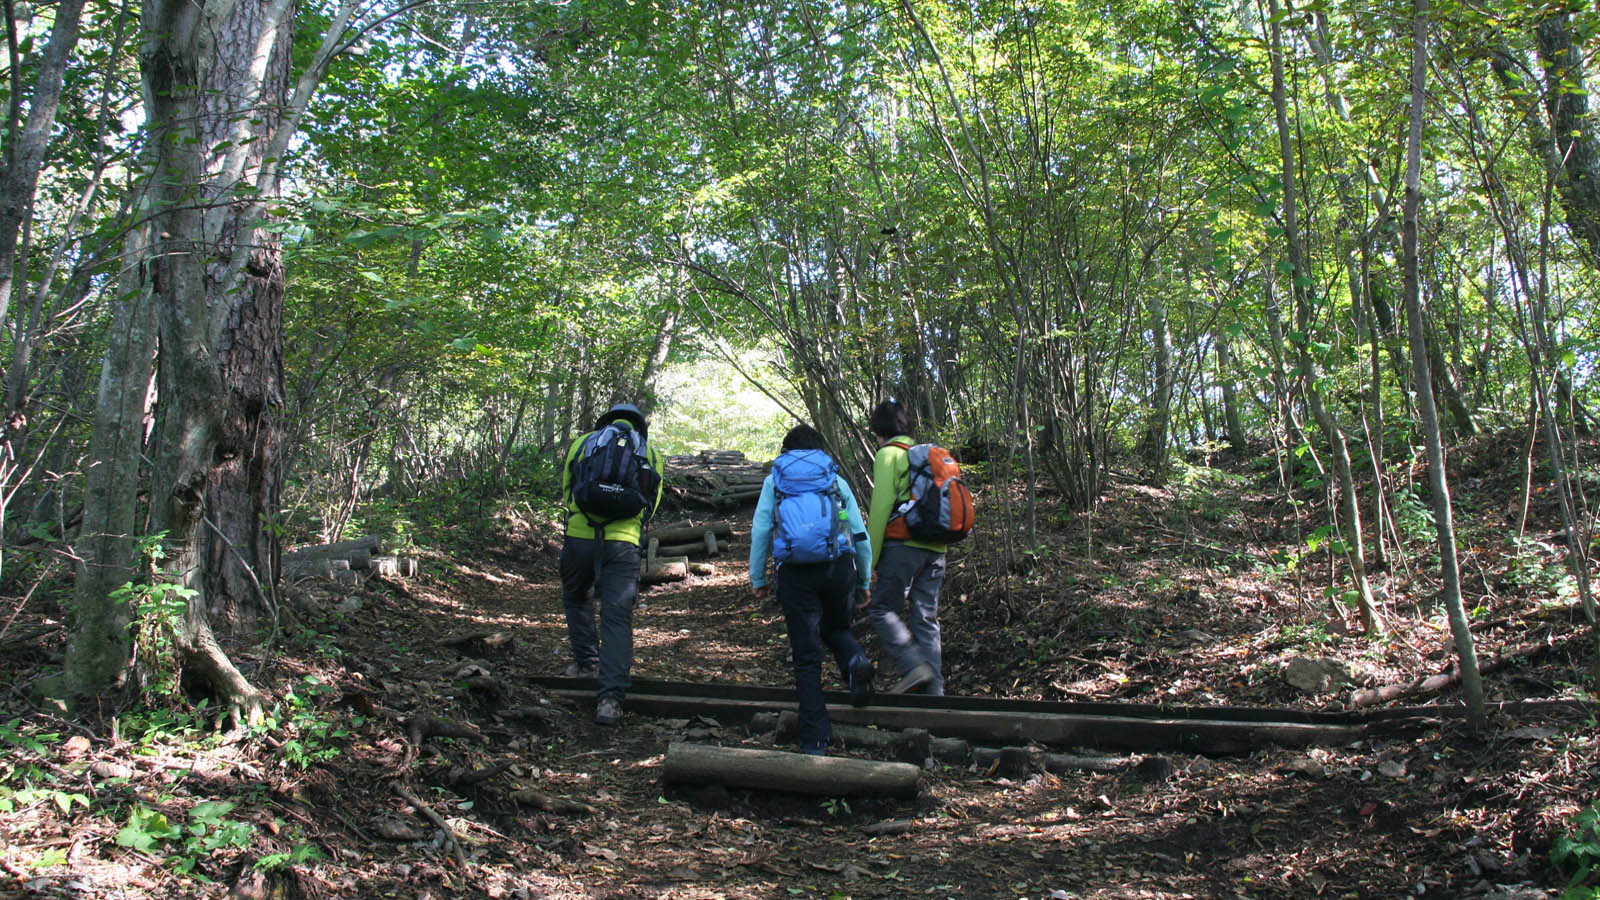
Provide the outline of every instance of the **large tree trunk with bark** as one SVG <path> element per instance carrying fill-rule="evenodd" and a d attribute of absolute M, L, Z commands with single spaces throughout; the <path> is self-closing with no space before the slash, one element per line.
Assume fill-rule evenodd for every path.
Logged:
<path fill-rule="evenodd" d="M 160 339 L 158 379 L 158 435 L 153 457 L 152 519 L 168 542 L 161 578 L 195 590 L 177 640 L 185 670 L 210 686 L 246 720 L 260 715 L 260 696 L 232 664 L 212 628 L 218 622 L 225 637 L 254 640 L 259 617 L 270 607 L 274 522 L 278 503 L 284 277 L 279 246 L 261 227 L 261 201 L 276 189 L 277 158 L 270 158 L 287 104 L 293 8 L 289 0 L 189 3 L 182 0 L 148 0 L 143 14 L 147 40 L 141 59 L 153 145 L 159 148 L 151 188 L 155 233 L 148 264 Z"/>

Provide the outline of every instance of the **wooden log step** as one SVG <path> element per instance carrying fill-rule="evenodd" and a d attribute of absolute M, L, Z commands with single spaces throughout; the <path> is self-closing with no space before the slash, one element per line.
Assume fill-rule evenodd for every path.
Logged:
<path fill-rule="evenodd" d="M 663 778 L 667 783 L 720 784 L 733 787 L 833 796 L 881 795 L 911 797 L 916 796 L 921 770 L 916 766 L 904 763 L 809 755 L 773 750 L 671 742 L 663 766 Z"/>
<path fill-rule="evenodd" d="M 853 707 L 846 704 L 828 704 L 828 715 L 835 724 L 874 725 L 882 729 L 922 728 L 939 737 L 957 737 L 988 744 L 1013 744 L 1033 742 L 1051 746 L 1134 752 L 1178 751 L 1214 755 L 1240 754 L 1271 747 L 1339 746 L 1364 738 L 1366 725 L 1223 721 L 1203 719 L 1145 718 L 1111 715 L 1038 713 L 1006 710 L 937 709 L 883 706 Z M 712 698 L 638 693 L 628 696 L 629 707 L 642 713 L 674 717 L 704 715 L 747 723 L 756 712 L 778 712 L 793 708 L 793 701 Z M 591 693 L 575 692 L 573 698 L 592 697 Z M 567 696 L 560 688 L 553 693 Z"/>

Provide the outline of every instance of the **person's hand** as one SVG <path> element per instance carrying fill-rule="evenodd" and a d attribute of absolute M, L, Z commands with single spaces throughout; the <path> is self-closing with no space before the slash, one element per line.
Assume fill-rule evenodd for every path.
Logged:
<path fill-rule="evenodd" d="M 766 599 L 769 595 L 771 590 L 770 586 L 753 587 L 753 594 L 756 599 Z"/>
<path fill-rule="evenodd" d="M 870 604 L 871 596 L 870 589 L 866 588 L 857 588 L 856 601 L 854 608 L 858 613 L 864 611 Z"/>

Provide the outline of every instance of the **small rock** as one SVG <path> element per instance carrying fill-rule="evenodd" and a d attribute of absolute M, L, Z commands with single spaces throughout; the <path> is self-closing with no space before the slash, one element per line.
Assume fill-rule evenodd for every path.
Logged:
<path fill-rule="evenodd" d="M 1282 770 L 1287 772 L 1305 775 L 1311 777 L 1324 777 L 1326 770 L 1321 762 L 1307 757 L 1300 757 L 1287 762 L 1282 766 Z"/>
<path fill-rule="evenodd" d="M 1347 683 L 1352 679 L 1351 669 L 1342 661 L 1329 658 L 1320 658 L 1298 657 L 1289 661 L 1284 670 L 1284 679 L 1293 686 L 1305 692 L 1314 693 L 1326 692 L 1335 686 Z"/>
<path fill-rule="evenodd" d="M 1386 777 L 1395 779 L 1402 778 L 1406 775 L 1406 766 L 1404 762 L 1395 760 L 1384 760 L 1378 763 L 1377 768 L 1378 773 Z"/>
<path fill-rule="evenodd" d="M 1479 874 L 1495 874 L 1503 871 L 1503 866 L 1499 859 L 1491 852 L 1484 850 L 1475 850 L 1469 854 L 1469 863 Z"/>
<path fill-rule="evenodd" d="M 131 778 L 137 773 L 133 768 L 120 764 L 97 760 L 89 765 L 90 771 L 103 778 Z"/>

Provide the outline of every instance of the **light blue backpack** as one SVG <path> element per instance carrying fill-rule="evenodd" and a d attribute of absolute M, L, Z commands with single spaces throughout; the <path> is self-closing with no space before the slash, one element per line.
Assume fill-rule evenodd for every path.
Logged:
<path fill-rule="evenodd" d="M 772 556 L 780 565 L 787 562 L 806 563 L 830 562 L 851 550 L 845 533 L 844 520 L 847 515 L 842 496 L 837 486 L 837 469 L 832 459 L 822 450 L 809 449 L 784 452 L 771 466 L 776 493 L 775 524 L 772 545 Z"/>

